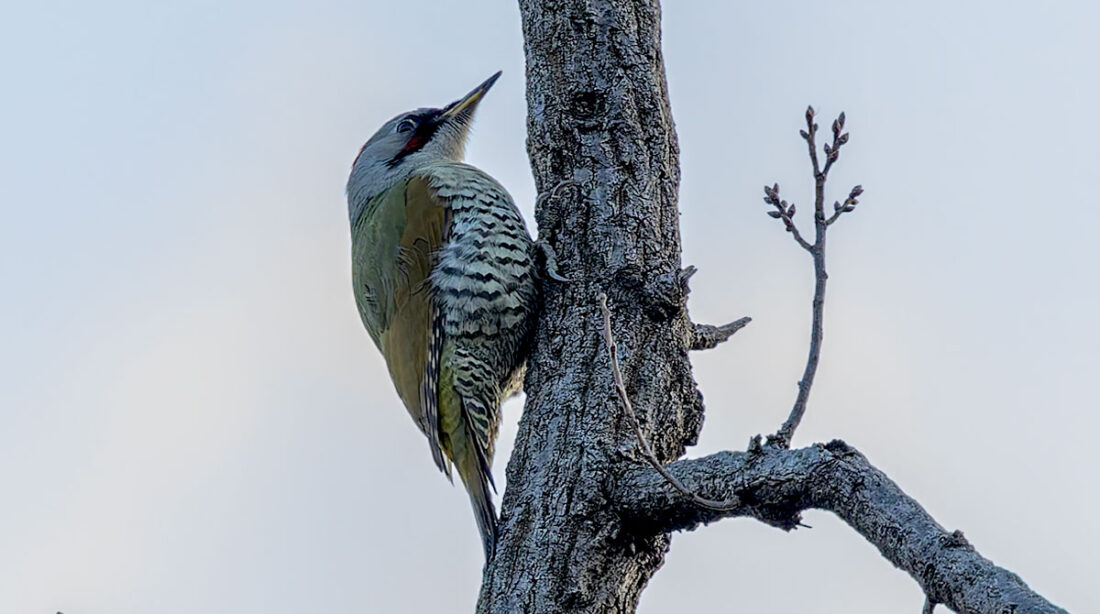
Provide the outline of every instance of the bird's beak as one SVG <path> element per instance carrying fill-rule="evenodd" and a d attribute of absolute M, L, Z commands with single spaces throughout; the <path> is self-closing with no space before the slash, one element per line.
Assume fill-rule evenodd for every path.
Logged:
<path fill-rule="evenodd" d="M 473 114 L 481 100 L 493 85 L 502 73 L 498 71 L 462 98 L 450 104 L 444 108 L 441 117 L 442 120 L 447 121 L 457 120 L 461 123 L 466 124 L 472 119 Z"/>

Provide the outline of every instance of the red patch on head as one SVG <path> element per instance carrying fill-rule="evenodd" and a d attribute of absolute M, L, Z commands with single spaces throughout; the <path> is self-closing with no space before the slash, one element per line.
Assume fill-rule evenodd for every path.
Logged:
<path fill-rule="evenodd" d="M 402 154 L 409 154 L 414 152 L 421 148 L 425 144 L 427 140 L 426 136 L 419 131 L 417 131 L 409 140 L 402 150 Z"/>

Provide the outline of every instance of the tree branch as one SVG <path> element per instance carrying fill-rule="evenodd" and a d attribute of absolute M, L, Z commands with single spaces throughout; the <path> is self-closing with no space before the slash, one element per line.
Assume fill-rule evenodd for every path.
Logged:
<path fill-rule="evenodd" d="M 618 481 L 614 493 L 620 512 L 635 530 L 656 533 L 694 528 L 724 517 L 748 516 L 789 531 L 797 526 L 803 509 L 830 510 L 879 549 L 883 556 L 918 582 L 930 603 L 941 603 L 959 613 L 1065 613 L 1029 588 L 1020 577 L 982 557 L 959 531 L 947 532 L 923 508 L 861 454 L 841 441 L 837 441 L 789 451 L 768 446 L 747 452 L 724 452 L 697 459 L 677 461 L 666 466 L 667 471 L 691 491 L 710 498 L 738 498 L 743 506 L 723 513 L 702 508 L 687 500 L 660 475 L 648 469 L 630 470 Z"/>
<path fill-rule="evenodd" d="M 731 336 L 751 322 L 752 318 L 747 316 L 720 326 L 692 323 L 691 338 L 688 346 L 690 350 L 709 350 L 728 340 Z M 689 280 L 697 271 L 696 267 L 689 265 L 680 271 L 679 281 L 682 295 L 686 298 L 690 293 Z"/>
<path fill-rule="evenodd" d="M 729 338 L 752 321 L 752 317 L 744 317 L 727 324 L 719 326 L 693 323 L 692 333 L 691 350 L 705 350 L 712 349 Z"/>
<path fill-rule="evenodd" d="M 849 134 L 844 132 L 845 114 L 841 113 L 832 125 L 833 141 L 824 145 L 826 161 L 823 169 L 819 165 L 816 142 L 817 124 L 812 106 L 806 110 L 806 129 L 799 132 L 807 144 L 815 183 L 814 216 L 815 241 L 811 244 L 803 238 L 793 220 L 796 210 L 795 205 L 779 198 L 779 184 L 764 187 L 766 203 L 771 204 L 776 210 L 768 212 L 770 216 L 783 222 L 787 231 L 792 233 L 797 243 L 811 254 L 815 273 L 815 286 L 812 308 L 811 340 L 808 357 L 802 378 L 798 382 L 798 394 L 789 416 L 777 433 L 768 437 L 768 443 L 781 448 L 789 447 L 793 435 L 805 413 L 811 388 L 817 371 L 823 339 L 824 302 L 828 276 L 825 266 L 827 228 L 844 213 L 852 211 L 858 203 L 857 197 L 862 193 L 862 187 L 858 185 L 853 188 L 843 205 L 835 203 L 832 217 L 826 218 L 824 209 L 825 187 L 829 170 L 838 159 L 841 147 L 849 141 Z"/>

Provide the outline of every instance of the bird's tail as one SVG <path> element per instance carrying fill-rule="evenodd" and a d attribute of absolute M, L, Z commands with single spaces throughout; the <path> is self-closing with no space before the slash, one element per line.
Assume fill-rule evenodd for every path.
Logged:
<path fill-rule="evenodd" d="M 489 478 L 476 454 L 468 454 L 461 464 L 459 472 L 468 494 L 476 521 L 482 538 L 486 562 L 492 558 L 494 552 L 497 533 L 497 517 L 490 491 Z"/>
<path fill-rule="evenodd" d="M 481 382 L 484 378 L 470 373 L 472 363 L 466 355 L 456 360 L 453 354 L 458 352 L 452 347 L 450 356 L 444 348 L 443 367 L 438 391 L 440 398 L 440 431 L 443 436 L 443 448 L 454 464 L 468 494 L 482 539 L 487 563 L 493 557 L 497 533 L 497 519 L 490 491 L 492 483 L 491 473 L 492 442 L 495 437 L 495 421 L 488 402 L 480 401 L 477 386 L 470 389 L 470 382 Z"/>

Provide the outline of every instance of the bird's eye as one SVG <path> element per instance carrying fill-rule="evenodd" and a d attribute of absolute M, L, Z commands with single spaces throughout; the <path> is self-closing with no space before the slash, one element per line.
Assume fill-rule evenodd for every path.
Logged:
<path fill-rule="evenodd" d="M 399 122 L 395 128 L 395 131 L 399 133 L 403 133 L 411 131 L 415 129 L 417 124 L 415 120 L 411 118 L 405 118 Z"/>

